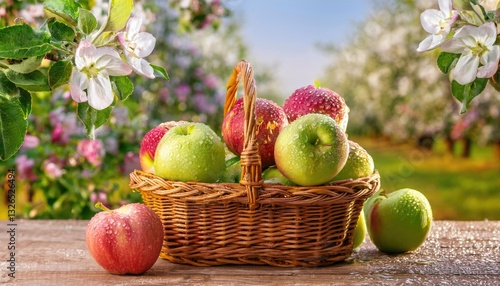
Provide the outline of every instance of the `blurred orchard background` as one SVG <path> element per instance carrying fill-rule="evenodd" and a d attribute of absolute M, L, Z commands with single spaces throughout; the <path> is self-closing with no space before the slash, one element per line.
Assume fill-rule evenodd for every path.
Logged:
<path fill-rule="evenodd" d="M 436 66 L 437 52 L 416 53 L 416 46 L 427 36 L 420 24 L 419 15 L 426 9 L 437 6 L 437 0 L 400 0 L 346 1 L 352 4 L 331 3 L 342 1 L 306 0 L 253 1 L 235 0 L 188 1 L 140 0 L 135 2 L 134 15 L 144 17 L 148 31 L 157 38 L 155 50 L 147 61 L 165 67 L 170 77 L 170 81 L 133 78 L 135 89 L 132 96 L 115 107 L 109 123 L 97 130 L 95 141 L 87 139 L 84 127 L 75 114 L 75 107 L 65 87 L 52 94 L 37 93 L 24 145 L 15 157 L 0 163 L 0 174 L 6 174 L 11 167 L 16 169 L 17 214 L 21 217 L 59 219 L 73 218 L 88 219 L 96 212 L 95 202 L 100 201 L 113 208 L 125 203 L 140 201 L 140 195 L 128 188 L 128 174 L 139 166 L 138 149 L 143 135 L 155 125 L 168 120 L 186 120 L 206 123 L 220 133 L 226 82 L 234 66 L 241 59 L 248 59 L 256 72 L 258 96 L 274 100 L 280 105 L 296 88 L 316 81 L 342 95 L 351 109 L 347 135 L 370 152 L 382 177 L 382 188 L 390 192 L 405 187 L 417 189 L 426 195 L 432 205 L 435 219 L 466 220 L 500 220 L 500 94 L 488 87 L 482 95 L 474 99 L 468 113 L 459 114 L 459 105 L 450 94 L 448 78 Z M 261 42 L 279 39 L 302 40 L 300 30 L 285 21 L 301 24 L 301 19 L 318 18 L 320 11 L 323 22 L 333 24 L 310 27 L 311 31 L 326 30 L 326 34 L 306 51 L 286 42 L 282 48 L 263 50 L 255 38 L 246 38 L 250 33 L 267 35 Z M 43 7 L 36 1 L 1 0 L 0 5 L 0 27 L 11 23 L 19 16 L 32 25 L 41 25 L 44 20 Z M 97 15 L 103 15 L 107 8 L 107 0 L 78 1 Z M 297 63 L 293 69 L 272 56 L 282 55 Z M 343 22 L 325 12 L 355 14 Z M 305 75 L 297 80 L 281 76 L 287 71 Z M 287 9 L 295 5 L 300 13 L 285 18 Z M 277 22 L 260 22 L 260 13 Z M 0 203 L 0 209 L 6 209 L 6 191 Z M 310 65 L 314 65 L 320 72 L 311 76 Z M 327 9 L 322 5 L 340 5 L 335 11 Z M 2 212 L 0 219 L 7 219 L 6 212 Z M 260 27 L 245 26 L 260 23 Z M 344 31 L 340 35 L 334 29 Z"/>

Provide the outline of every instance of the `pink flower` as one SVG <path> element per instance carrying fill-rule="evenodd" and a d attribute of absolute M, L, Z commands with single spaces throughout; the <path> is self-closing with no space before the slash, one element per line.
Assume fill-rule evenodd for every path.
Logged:
<path fill-rule="evenodd" d="M 63 132 L 62 125 L 61 123 L 57 123 L 55 127 L 52 131 L 51 134 L 52 142 L 55 143 L 66 143 L 69 141 L 69 137 L 63 139 Z"/>
<path fill-rule="evenodd" d="M 104 146 L 101 140 L 83 139 L 78 143 L 77 148 L 77 152 L 82 156 L 90 163 L 94 166 L 97 167 L 102 164 L 102 160 L 105 154 Z"/>
<path fill-rule="evenodd" d="M 23 180 L 24 179 L 31 181 L 35 180 L 38 178 L 37 177 L 34 173 L 33 168 L 35 164 L 34 160 L 33 159 L 29 159 L 25 154 L 18 156 L 16 159 L 16 164 L 18 172 L 17 174 L 19 178 L 19 179 Z"/>
<path fill-rule="evenodd" d="M 25 150 L 26 149 L 31 149 L 36 147 L 39 145 L 40 141 L 38 137 L 32 135 L 26 134 L 25 137 L 23 144 L 21 148 Z"/>
<path fill-rule="evenodd" d="M 206 88 L 212 89 L 216 89 L 218 84 L 218 80 L 216 76 L 212 74 L 210 74 L 203 79 L 203 83 Z"/>
<path fill-rule="evenodd" d="M 65 172 L 59 165 L 54 162 L 50 160 L 45 160 L 42 165 L 42 167 L 46 174 L 49 178 L 54 179 L 62 176 Z"/>
<path fill-rule="evenodd" d="M 184 102 L 186 101 L 188 97 L 191 92 L 191 88 L 186 84 L 182 84 L 175 88 L 175 94 L 176 94 L 179 101 Z"/>
<path fill-rule="evenodd" d="M 201 93 L 197 93 L 194 97 L 194 102 L 199 111 L 200 111 L 204 113 L 213 114 L 217 111 L 217 107 L 212 103 L 209 102 L 206 95 Z"/>
<path fill-rule="evenodd" d="M 77 125 L 77 119 L 75 114 L 69 114 L 64 112 L 64 108 L 60 107 L 50 112 L 49 117 L 50 122 L 54 129 L 51 132 L 51 137 L 53 143 L 65 144 L 69 142 L 71 136 L 78 133 L 83 132 Z"/>

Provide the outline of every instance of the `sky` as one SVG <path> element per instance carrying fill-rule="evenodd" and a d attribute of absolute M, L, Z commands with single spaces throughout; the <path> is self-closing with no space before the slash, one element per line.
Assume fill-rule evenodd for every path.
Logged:
<path fill-rule="evenodd" d="M 352 36 L 355 24 L 367 18 L 370 12 L 372 0 L 226 0 L 229 7 L 241 20 L 241 31 L 249 52 L 247 59 L 250 63 L 257 62 L 274 69 L 276 80 L 282 90 L 283 96 L 287 97 L 296 89 L 312 83 L 320 77 L 328 62 L 328 55 L 317 48 L 317 44 L 344 43 Z"/>

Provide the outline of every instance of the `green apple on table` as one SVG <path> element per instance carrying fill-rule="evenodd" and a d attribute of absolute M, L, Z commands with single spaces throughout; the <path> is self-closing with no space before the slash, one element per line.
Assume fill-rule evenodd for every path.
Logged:
<path fill-rule="evenodd" d="M 188 181 L 212 183 L 218 181 L 225 171 L 225 153 L 224 144 L 220 137 L 206 124 L 200 123 L 188 122 L 172 127 L 162 138 L 157 147 L 154 159 L 154 168 L 157 175 L 165 179 L 175 181 Z"/>
<path fill-rule="evenodd" d="M 405 188 L 386 194 L 384 190 L 379 191 L 365 202 L 364 211 L 369 237 L 378 250 L 384 253 L 391 254 L 403 253 L 415 250 L 421 246 L 425 241 L 430 231 L 433 219 L 431 207 L 425 196 L 417 190 Z"/>
<path fill-rule="evenodd" d="M 277 167 L 284 176 L 294 183 L 299 185 L 306 186 L 321 185 L 331 180 L 334 176 L 338 174 L 346 162 L 349 150 L 347 137 L 345 133 L 334 119 L 324 114 L 311 113 L 300 117 L 291 123 L 283 129 L 276 140 L 274 154 Z"/>

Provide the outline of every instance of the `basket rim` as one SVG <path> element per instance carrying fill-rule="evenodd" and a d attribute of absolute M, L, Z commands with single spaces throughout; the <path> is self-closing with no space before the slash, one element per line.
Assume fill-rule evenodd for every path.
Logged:
<path fill-rule="evenodd" d="M 373 174 L 369 176 L 353 179 L 349 179 L 334 181 L 329 184 L 314 186 L 287 186 L 279 184 L 273 184 L 263 183 L 257 187 L 259 194 L 254 204 L 249 203 L 248 198 L 248 194 L 245 186 L 239 183 L 213 183 L 193 182 L 171 181 L 164 179 L 154 174 L 139 170 L 134 170 L 130 175 L 130 185 L 131 189 L 139 191 L 142 195 L 163 196 L 167 196 L 173 199 L 183 201 L 197 203 L 210 203 L 224 201 L 235 201 L 252 205 L 267 204 L 286 204 L 305 205 L 313 203 L 316 204 L 330 204 L 326 201 L 334 198 L 346 202 L 355 200 L 366 199 L 375 193 L 380 188 L 380 174 L 376 169 Z M 320 199 L 325 199 L 321 203 Z"/>

